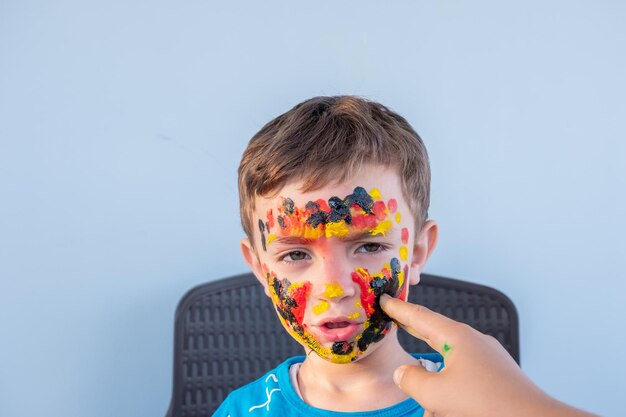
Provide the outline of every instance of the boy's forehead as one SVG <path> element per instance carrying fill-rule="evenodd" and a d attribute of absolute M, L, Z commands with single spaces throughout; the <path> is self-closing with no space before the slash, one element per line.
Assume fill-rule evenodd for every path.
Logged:
<path fill-rule="evenodd" d="M 289 182 L 281 189 L 268 196 L 260 196 L 256 198 L 255 207 L 263 212 L 268 209 L 280 207 L 287 198 L 293 201 L 295 206 L 302 207 L 312 201 L 322 200 L 327 201 L 334 197 L 343 198 L 354 193 L 355 189 L 359 187 L 371 193 L 378 194 L 380 199 L 395 199 L 400 206 L 407 207 L 402 194 L 399 176 L 391 169 L 375 166 L 365 170 L 365 168 L 343 181 L 334 181 L 316 189 L 303 191 L 304 180 L 297 180 Z"/>
<path fill-rule="evenodd" d="M 321 238 L 330 238 L 348 241 L 360 240 L 365 236 L 373 237 L 378 236 L 388 239 L 401 239 L 405 246 L 408 240 L 408 230 L 414 227 L 414 219 L 404 198 L 399 179 L 394 171 L 382 169 L 366 170 L 363 175 L 355 175 L 345 180 L 335 182 L 310 191 L 302 191 L 302 181 L 290 182 L 272 196 L 257 198 L 253 221 L 257 241 L 265 252 L 271 245 L 282 244 L 299 244 L 316 241 Z M 407 250 L 403 246 L 405 255 Z"/>

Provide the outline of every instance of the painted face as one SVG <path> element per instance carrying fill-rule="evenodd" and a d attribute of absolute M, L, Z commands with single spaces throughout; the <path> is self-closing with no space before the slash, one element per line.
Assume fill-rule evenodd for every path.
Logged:
<path fill-rule="evenodd" d="M 380 310 L 379 299 L 383 293 L 406 300 L 408 285 L 409 228 L 413 221 L 404 222 L 397 203 L 400 196 L 383 196 L 378 188 L 355 186 L 349 194 L 322 199 L 308 200 L 297 196 L 303 203 L 298 206 L 290 196 L 279 196 L 266 206 L 262 217 L 257 219 L 262 251 L 259 255 L 270 295 L 282 324 L 297 341 L 315 352 L 321 357 L 335 363 L 349 363 L 369 352 L 393 328 L 393 322 Z"/>

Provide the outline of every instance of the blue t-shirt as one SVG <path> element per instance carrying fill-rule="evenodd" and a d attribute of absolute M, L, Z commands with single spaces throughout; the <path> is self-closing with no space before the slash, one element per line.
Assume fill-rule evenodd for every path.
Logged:
<path fill-rule="evenodd" d="M 408 416 L 419 417 L 423 416 L 424 410 L 414 399 L 409 398 L 392 406 L 377 410 L 356 412 L 335 412 L 313 407 L 305 403 L 298 395 L 290 382 L 289 367 L 304 360 L 304 356 L 290 358 L 269 372 L 259 379 L 231 392 L 212 417 L 258 417 L 273 416 L 288 417 L 292 416 L 345 417 L 391 417 Z M 414 358 L 443 363 L 442 355 L 436 353 L 427 353 L 423 354 L 414 354 Z"/>

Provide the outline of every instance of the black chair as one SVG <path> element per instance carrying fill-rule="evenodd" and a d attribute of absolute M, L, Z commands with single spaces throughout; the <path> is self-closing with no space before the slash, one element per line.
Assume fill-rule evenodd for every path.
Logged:
<path fill-rule="evenodd" d="M 277 317 L 270 300 L 257 280 L 250 273 L 206 283 L 191 289 L 180 301 L 176 311 L 175 324 L 172 398 L 166 417 L 209 417 L 232 390 L 256 379 L 289 357 L 303 354 L 303 348 L 292 339 L 282 327 Z M 518 315 L 514 305 L 506 295 L 490 287 L 422 273 L 420 284 L 411 288 L 409 298 L 411 302 L 418 303 L 454 319 L 468 324 L 482 332 L 495 336 L 516 361 L 520 363 Z M 432 352 L 428 345 L 400 330 L 399 337 L 401 344 L 409 352 Z"/>

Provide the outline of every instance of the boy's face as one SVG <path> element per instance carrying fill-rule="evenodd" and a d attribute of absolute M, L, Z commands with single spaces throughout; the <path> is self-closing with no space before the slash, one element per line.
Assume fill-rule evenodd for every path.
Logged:
<path fill-rule="evenodd" d="M 434 228 L 434 236 L 414 236 L 415 221 L 403 196 L 398 176 L 393 170 L 377 166 L 366 166 L 355 176 L 341 183 L 328 185 L 314 191 L 304 193 L 300 191 L 301 182 L 293 182 L 284 187 L 274 198 L 257 198 L 253 221 L 255 228 L 253 246 L 246 238 L 242 242 L 242 250 L 245 258 L 271 298 L 282 324 L 297 341 L 323 358 L 335 363 L 347 363 L 371 353 L 394 325 L 377 304 L 382 293 L 404 299 L 408 297 L 408 285 L 418 283 L 420 272 L 436 241 L 436 225 L 429 221 L 423 229 Z"/>

